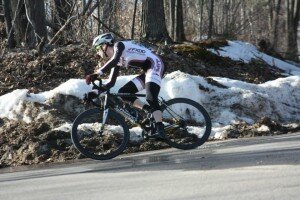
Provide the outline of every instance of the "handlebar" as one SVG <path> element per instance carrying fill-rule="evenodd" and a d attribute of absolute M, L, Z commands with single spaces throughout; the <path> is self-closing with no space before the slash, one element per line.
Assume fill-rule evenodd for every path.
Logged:
<path fill-rule="evenodd" d="M 107 91 L 107 88 L 103 87 L 102 81 L 101 78 L 98 78 L 92 81 L 93 87 L 93 89 L 97 89 L 99 94 L 105 92 L 103 91 Z M 99 81 L 99 85 L 98 86 L 95 82 L 96 80 Z"/>
<path fill-rule="evenodd" d="M 96 79 L 91 82 L 93 86 L 93 89 L 97 89 L 98 90 L 98 94 L 102 93 L 107 90 L 106 89 L 106 88 L 102 86 L 103 84 L 102 85 L 102 80 L 99 78 Z M 84 101 L 83 101 L 85 104 L 90 103 L 92 103 L 94 106 L 99 107 L 102 105 L 100 104 L 99 104 L 95 101 L 94 100 L 89 98 L 88 95 L 88 93 L 86 93 L 84 99 Z M 99 84 L 98 85 L 94 82 L 97 81 L 99 81 Z"/>

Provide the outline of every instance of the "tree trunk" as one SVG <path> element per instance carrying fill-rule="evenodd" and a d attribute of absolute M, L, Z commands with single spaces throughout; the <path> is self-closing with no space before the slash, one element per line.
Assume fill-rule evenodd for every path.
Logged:
<path fill-rule="evenodd" d="M 272 44 L 273 48 L 276 48 L 277 47 L 278 37 L 278 29 L 279 19 L 279 15 L 281 7 L 281 0 L 278 0 L 276 5 L 275 6 L 275 13 L 273 25 L 273 32 L 272 30 L 273 34 L 272 33 L 273 37 L 272 40 L 273 38 Z"/>
<path fill-rule="evenodd" d="M 134 7 L 133 17 L 132 26 L 131 35 L 131 39 L 134 39 L 134 35 L 135 21 L 136 15 L 137 5 L 137 1 L 139 0 L 135 0 Z"/>
<path fill-rule="evenodd" d="M 27 27 L 28 21 L 26 17 L 25 6 L 23 0 L 11 0 L 12 13 L 13 23 L 12 25 L 14 30 L 15 35 L 15 39 L 17 46 L 20 46 L 22 42 L 26 42 L 26 37 L 25 39 L 26 33 L 26 29 Z"/>
<path fill-rule="evenodd" d="M 241 18 L 240 16 L 241 20 L 240 26 L 241 28 L 241 33 L 243 34 L 245 33 L 244 28 L 244 27 L 246 24 L 246 17 L 245 6 L 245 2 L 243 1 L 240 12 Z M 240 31 L 239 29 L 238 31 Z"/>
<path fill-rule="evenodd" d="M 42 40 L 47 39 L 47 33 L 45 16 L 45 12 L 44 1 L 42 0 L 25 0 L 25 4 L 27 17 L 33 29 L 34 35 L 35 35 L 35 39 L 34 43 L 39 44 Z"/>
<path fill-rule="evenodd" d="M 2 1 L 4 8 L 4 15 L 6 26 L 6 31 L 8 40 L 8 44 L 7 44 L 9 48 L 13 48 L 14 44 L 14 38 L 13 40 L 14 34 L 12 27 L 12 20 L 11 15 L 12 17 L 11 9 L 10 0 L 3 0 L 3 3 Z"/>
<path fill-rule="evenodd" d="M 287 16 L 286 21 L 287 19 L 287 58 L 290 59 L 298 61 L 299 60 L 297 55 L 298 51 L 297 42 L 297 30 L 299 21 L 300 13 L 300 0 L 286 0 Z"/>
<path fill-rule="evenodd" d="M 102 14 L 102 19 L 105 24 L 108 25 L 109 28 L 113 27 L 112 26 L 111 22 L 111 18 L 112 12 L 111 12 L 113 8 L 112 6 L 112 2 L 109 0 L 105 0 L 104 3 L 102 11 L 103 15 Z M 104 30 L 103 30 L 104 32 L 106 31 Z"/>
<path fill-rule="evenodd" d="M 175 5 L 175 29 L 174 40 L 177 42 L 181 42 L 185 40 L 184 28 L 183 21 L 183 15 L 182 0 L 176 0 Z"/>
<path fill-rule="evenodd" d="M 173 40 L 174 39 L 175 27 L 175 0 L 171 0 L 169 1 L 170 7 L 169 5 L 170 9 L 169 7 L 170 13 L 170 36 Z"/>
<path fill-rule="evenodd" d="M 274 22 L 273 24 L 274 20 L 274 14 L 275 4 L 275 0 L 268 0 L 269 14 L 269 18 L 268 22 L 269 30 L 272 30 L 273 28 Z"/>
<path fill-rule="evenodd" d="M 199 3 L 199 13 L 200 11 L 199 18 L 199 40 L 203 39 L 202 38 L 202 34 L 203 30 L 202 31 L 203 27 L 203 16 L 204 4 L 204 0 L 200 0 L 198 1 Z"/>
<path fill-rule="evenodd" d="M 4 13 L 3 15 L 4 11 L 4 5 L 2 4 L 4 4 L 1 0 L 0 3 L 0 22 L 4 23 L 5 22 Z"/>
<path fill-rule="evenodd" d="M 230 21 L 230 8 L 231 4 L 230 6 L 231 2 L 227 0 L 226 0 L 224 4 L 224 30 L 223 34 L 227 36 L 229 35 L 230 29 L 229 31 L 230 27 L 229 28 Z"/>
<path fill-rule="evenodd" d="M 213 23 L 214 7 L 214 0 L 210 0 L 209 11 L 209 18 L 208 33 L 208 38 L 209 40 L 212 36 L 213 28 Z"/>
<path fill-rule="evenodd" d="M 97 10 L 97 17 L 100 19 L 101 14 L 100 9 L 100 2 L 101 1 L 97 0 L 97 5 L 98 3 Z M 97 28 L 98 26 L 97 31 L 97 35 L 100 35 L 101 29 L 102 27 L 100 23 L 98 23 L 98 24 Z"/>
<path fill-rule="evenodd" d="M 168 34 L 165 21 L 164 6 L 163 1 L 159 0 L 150 0 L 152 1 L 147 0 L 143 0 L 142 9 L 143 14 L 142 25 L 142 38 L 150 41 L 157 42 L 161 41 L 160 42 L 164 41 L 171 42 L 171 39 Z"/>

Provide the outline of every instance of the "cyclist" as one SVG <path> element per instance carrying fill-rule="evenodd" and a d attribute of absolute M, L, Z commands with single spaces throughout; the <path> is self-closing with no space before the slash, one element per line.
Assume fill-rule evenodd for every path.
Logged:
<path fill-rule="evenodd" d="M 112 33 L 105 33 L 94 38 L 92 46 L 96 49 L 98 55 L 104 59 L 109 59 L 96 73 L 87 75 L 86 78 L 86 83 L 89 84 L 97 78 L 97 77 L 110 71 L 110 77 L 108 83 L 103 87 L 108 89 L 114 86 L 118 75 L 120 67 L 135 67 L 142 69 L 142 73 L 134 78 L 119 89 L 119 93 L 136 93 L 146 88 L 146 99 L 149 105 L 143 102 L 139 99 L 135 97 L 123 97 L 123 100 L 131 102 L 133 106 L 141 109 L 150 110 L 152 113 L 156 123 L 156 134 L 153 136 L 163 138 L 164 134 L 164 127 L 162 121 L 162 113 L 158 101 L 158 95 L 160 91 L 161 80 L 165 71 L 164 65 L 160 57 L 155 54 L 150 50 L 134 41 L 120 41 L 116 42 Z M 98 96 L 94 91 L 88 93 L 87 98 L 92 99 Z"/>

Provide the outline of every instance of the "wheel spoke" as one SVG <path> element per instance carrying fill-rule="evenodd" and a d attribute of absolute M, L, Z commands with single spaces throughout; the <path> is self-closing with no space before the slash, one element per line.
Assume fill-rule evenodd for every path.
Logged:
<path fill-rule="evenodd" d="M 102 112 L 98 109 L 92 109 L 85 112 L 78 116 L 74 122 L 72 130 L 72 139 L 74 144 L 79 151 L 86 156 L 91 158 L 100 160 L 109 159 L 114 157 L 120 154 L 124 150 L 129 139 L 129 131 L 122 117 L 114 112 L 110 111 L 107 117 L 106 123 L 103 127 L 102 120 Z"/>
<path fill-rule="evenodd" d="M 184 149 L 190 149 L 195 148 L 200 145 L 204 143 L 208 138 L 211 131 L 211 122 L 209 116 L 203 107 L 199 104 L 191 100 L 182 98 L 179 98 L 168 101 L 162 110 L 163 112 L 163 119 L 165 127 L 166 138 L 166 142 L 170 145 L 177 148 Z"/>

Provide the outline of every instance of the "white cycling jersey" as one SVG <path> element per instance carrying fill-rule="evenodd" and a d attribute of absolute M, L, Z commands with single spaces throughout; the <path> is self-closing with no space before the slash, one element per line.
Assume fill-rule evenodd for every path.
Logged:
<path fill-rule="evenodd" d="M 118 66 L 126 68 L 131 67 L 138 67 L 142 68 L 146 70 L 146 75 L 145 82 L 153 82 L 159 85 L 161 84 L 161 80 L 164 72 L 164 65 L 160 57 L 159 57 L 150 50 L 134 41 L 120 41 L 114 45 L 114 54 L 110 60 L 102 67 L 97 71 L 101 74 L 117 65 Z"/>

